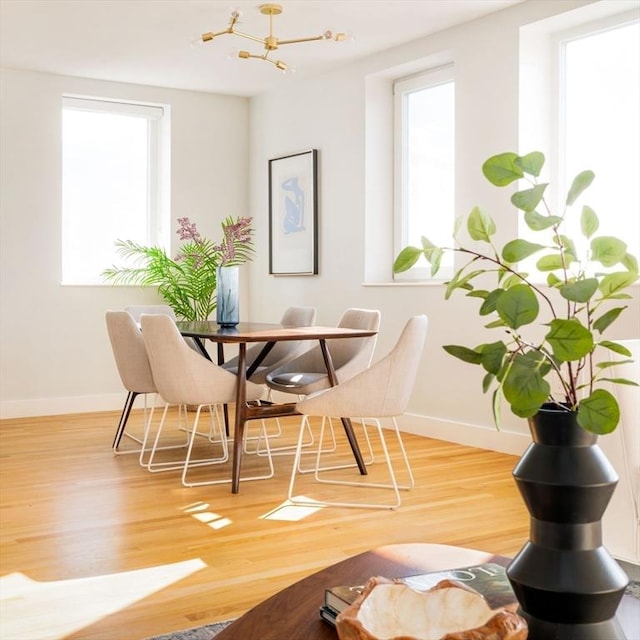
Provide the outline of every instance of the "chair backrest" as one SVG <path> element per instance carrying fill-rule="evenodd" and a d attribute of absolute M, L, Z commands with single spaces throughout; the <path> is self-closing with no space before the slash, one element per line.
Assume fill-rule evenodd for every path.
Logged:
<path fill-rule="evenodd" d="M 264 383 L 266 376 L 272 369 L 293 359 L 313 346 L 311 341 L 278 341 L 264 359 L 258 369 L 250 379 L 255 383 Z M 316 319 L 316 307 L 289 307 L 283 314 L 279 324 L 285 327 L 295 327 L 314 326 Z M 265 346 L 265 343 L 257 343 L 248 347 L 246 351 L 246 364 L 252 363 Z M 238 359 L 236 355 L 223 365 L 226 370 L 236 372 Z"/>
<path fill-rule="evenodd" d="M 406 409 L 414 387 L 419 365 L 422 357 L 428 324 L 427 316 L 420 315 L 409 318 L 393 350 L 379 361 L 362 372 L 332 388 L 312 394 L 297 404 L 297 408 L 303 413 L 309 415 L 351 417 L 392 417 L 401 415 Z"/>
<path fill-rule="evenodd" d="M 173 319 L 166 315 L 152 315 L 142 314 L 141 321 L 142 334 L 154 378 L 158 391 L 164 400 L 171 404 L 188 404 L 193 405 L 227 403 L 235 401 L 237 377 L 197 353 L 186 344 Z M 247 381 L 246 392 L 247 400 L 258 400 L 263 394 L 263 387 Z"/>
<path fill-rule="evenodd" d="M 126 311 L 106 311 L 106 321 L 108 333 L 117 368 L 123 385 L 127 391 L 138 393 L 155 393 L 156 389 L 143 338 L 134 318 Z"/>
<path fill-rule="evenodd" d="M 369 337 L 361 338 L 346 338 L 327 340 L 329 351 L 339 380 L 345 379 L 364 369 L 370 364 L 378 335 Z M 326 374 L 326 368 L 320 347 L 317 345 L 307 351 L 276 370 L 273 374 L 296 372 L 321 373 Z M 338 327 L 378 331 L 380 322 L 380 312 L 376 310 L 357 309 L 353 308 L 345 311 L 338 324 Z"/>
<path fill-rule="evenodd" d="M 129 312 L 138 323 L 142 314 L 162 314 L 171 317 L 174 321 L 177 319 L 174 310 L 168 305 L 159 304 L 157 305 L 130 305 L 125 307 L 125 311 Z"/>

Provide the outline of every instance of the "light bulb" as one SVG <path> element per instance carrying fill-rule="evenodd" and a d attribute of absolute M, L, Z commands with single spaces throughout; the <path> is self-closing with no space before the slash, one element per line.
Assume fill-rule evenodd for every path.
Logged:
<path fill-rule="evenodd" d="M 190 40 L 190 45 L 192 49 L 198 49 L 205 44 L 205 42 L 202 35 L 198 34 L 199 35 L 194 35 Z"/>

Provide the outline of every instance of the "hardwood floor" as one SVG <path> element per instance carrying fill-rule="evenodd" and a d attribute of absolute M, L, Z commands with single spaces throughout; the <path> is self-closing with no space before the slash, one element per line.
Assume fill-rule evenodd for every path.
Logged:
<path fill-rule="evenodd" d="M 351 555 L 384 544 L 418 541 L 458 545 L 506 555 L 517 553 L 528 535 L 528 516 L 511 477 L 516 457 L 409 435 L 404 435 L 416 480 L 416 488 L 403 494 L 402 506 L 395 511 L 324 508 L 294 521 L 266 517 L 285 500 L 292 461 L 290 456 L 275 457 L 276 475 L 270 480 L 241 482 L 240 494 L 232 495 L 228 484 L 187 488 L 181 485 L 178 472 L 151 473 L 139 466 L 136 454 L 113 456 L 110 446 L 118 417 L 116 411 L 0 421 L 1 561 L 4 599 L 22 598 L 33 638 L 57 637 L 115 640 L 135 639 L 236 617 L 263 599 L 304 576 Z M 334 497 L 355 498 L 361 489 L 334 486 L 328 489 Z M 243 474 L 264 468 L 264 458 L 245 456 Z M 229 476 L 229 465 L 200 469 L 201 477 Z M 9 591 L 15 581 L 38 581 L 32 597 L 25 587 Z M 306 475 L 299 485 L 299 492 L 317 491 Z M 284 433 L 297 434 L 297 420 L 287 419 Z M 142 425 L 142 411 L 132 415 L 131 427 Z M 88 602 L 95 603 L 95 610 L 80 616 Z M 178 579 L 170 577 L 175 569 L 188 573 Z"/>

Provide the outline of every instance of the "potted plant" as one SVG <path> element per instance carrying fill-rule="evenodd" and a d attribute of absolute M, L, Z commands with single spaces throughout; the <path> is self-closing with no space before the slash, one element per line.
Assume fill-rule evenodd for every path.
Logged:
<path fill-rule="evenodd" d="M 253 254 L 252 217 L 227 218 L 222 222 L 223 238 L 220 243 L 215 243 L 201 236 L 196 227 L 187 217 L 178 218 L 179 227 L 176 233 L 184 242 L 175 258 L 169 257 L 163 248 L 156 246 L 147 247 L 128 240 L 116 240 L 119 255 L 133 262 L 133 266 L 114 266 L 103 271 L 102 275 L 114 284 L 149 286 L 157 286 L 160 294 L 171 307 L 179 318 L 192 321 L 208 319 L 217 306 L 217 295 L 218 271 L 221 266 L 237 266 L 251 259 Z"/>
<path fill-rule="evenodd" d="M 609 378 L 607 372 L 614 362 L 632 355 L 625 347 L 603 336 L 626 309 L 627 289 L 638 280 L 638 263 L 622 239 L 598 234 L 599 220 L 593 209 L 584 203 L 579 212 L 580 237 L 572 238 L 564 227 L 573 208 L 594 179 L 593 171 L 583 171 L 573 180 L 561 212 L 552 213 L 545 195 L 549 183 L 539 181 L 545 158 L 537 151 L 523 156 L 510 152 L 494 155 L 483 164 L 482 172 L 492 185 L 503 187 L 524 179 L 529 184 L 511 195 L 511 201 L 539 242 L 514 237 L 501 247 L 495 246 L 496 223 L 478 206 L 466 218 L 466 229 L 473 244 L 460 239 L 461 220 L 457 220 L 454 238 L 458 244 L 450 248 L 437 247 L 423 236 L 421 247 L 406 246 L 395 259 L 394 272 L 406 271 L 424 256 L 436 275 L 444 251 L 452 250 L 470 258 L 445 285 L 445 299 L 458 290 L 479 300 L 479 316 L 485 327 L 501 332 L 498 340 L 474 346 L 444 345 L 448 354 L 484 369 L 483 391 L 492 390 L 493 417 L 499 427 L 501 402 L 504 398 L 515 415 L 528 419 L 533 441 L 513 471 L 516 482 L 532 518 L 532 537 L 509 567 L 508 574 L 530 628 L 530 638 L 623 638 L 613 616 L 628 579 L 601 546 L 600 520 L 617 482 L 616 474 L 596 444 L 597 436 L 614 431 L 620 418 L 617 399 L 605 386 L 609 384 L 636 384 L 629 380 Z M 518 263 L 537 256 L 533 274 L 522 269 Z M 540 274 L 546 274 L 546 283 L 539 283 Z M 585 250 L 579 251 L 582 240 L 588 243 Z"/>

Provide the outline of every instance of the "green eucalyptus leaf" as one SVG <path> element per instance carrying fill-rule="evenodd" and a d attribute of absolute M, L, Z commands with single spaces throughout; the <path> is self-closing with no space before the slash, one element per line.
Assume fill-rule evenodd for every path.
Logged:
<path fill-rule="evenodd" d="M 547 284 L 551 287 L 556 287 L 564 282 L 553 273 L 549 273 L 547 276 Z"/>
<path fill-rule="evenodd" d="M 483 377 L 482 386 L 483 393 L 486 393 L 495 379 L 494 375 L 490 373 L 488 373 Z"/>
<path fill-rule="evenodd" d="M 620 384 L 630 386 L 636 386 L 636 387 L 640 386 L 638 383 L 632 380 L 623 378 L 612 378 L 604 377 L 599 379 L 602 381 L 607 381 L 611 382 L 615 384 Z"/>
<path fill-rule="evenodd" d="M 562 285 L 558 287 L 560 293 L 566 300 L 583 303 L 588 302 L 598 289 L 598 278 L 588 278 L 583 280 L 578 280 L 571 283 Z"/>
<path fill-rule="evenodd" d="M 577 254 L 573 240 L 565 235 L 558 235 L 560 242 L 561 246 L 564 250 L 565 261 L 567 265 L 576 260 L 576 256 Z"/>
<path fill-rule="evenodd" d="M 553 226 L 558 225 L 562 222 L 562 218 L 558 216 L 547 215 L 543 215 L 535 211 L 527 211 L 524 216 L 525 223 L 534 231 L 539 231 L 544 230 Z"/>
<path fill-rule="evenodd" d="M 494 422 L 498 431 L 500 430 L 501 424 L 501 401 L 502 395 L 499 388 L 494 391 L 492 398 L 492 407 Z"/>
<path fill-rule="evenodd" d="M 550 329 L 545 338 L 551 346 L 555 358 L 559 361 L 563 362 L 579 360 L 585 356 L 594 348 L 593 334 L 576 319 L 554 319 L 549 323 Z"/>
<path fill-rule="evenodd" d="M 507 346 L 501 341 L 497 341 L 497 342 L 481 345 L 475 349 L 482 354 L 481 363 L 484 369 L 490 374 L 497 375 L 503 366 L 504 358 L 507 352 Z"/>
<path fill-rule="evenodd" d="M 528 357 L 518 355 L 514 359 L 502 383 L 502 388 L 505 398 L 509 403 L 514 414 L 520 417 L 530 417 L 536 414 L 542 404 L 548 400 L 550 392 L 550 385 L 544 378 L 540 369 L 532 365 L 531 361 Z"/>
<path fill-rule="evenodd" d="M 626 267 L 629 271 L 638 274 L 638 261 L 634 255 L 627 253 L 621 261 L 622 265 Z"/>
<path fill-rule="evenodd" d="M 545 248 L 544 245 L 528 242 L 527 240 L 517 239 L 509 242 L 502 248 L 502 259 L 509 263 L 516 263 L 528 257 Z"/>
<path fill-rule="evenodd" d="M 578 404 L 578 409 L 577 418 L 578 424 L 588 431 L 600 435 L 608 434 L 615 430 L 620 418 L 619 406 L 614 396 L 606 390 L 602 389 L 598 389 L 592 392 L 590 396 L 581 400 Z"/>
<path fill-rule="evenodd" d="M 512 204 L 522 211 L 529 212 L 534 211 L 543 198 L 545 190 L 548 185 L 545 183 L 541 183 L 531 188 L 514 193 L 511 197 Z"/>
<path fill-rule="evenodd" d="M 506 290 L 496 301 L 496 310 L 501 318 L 510 328 L 515 329 L 526 324 L 529 324 L 537 318 L 539 310 L 539 304 L 536 295 L 529 286 L 524 284 L 514 286 Z"/>
<path fill-rule="evenodd" d="M 604 276 L 600 282 L 599 288 L 604 300 L 605 299 L 614 299 L 624 289 L 628 287 L 638 279 L 638 274 L 631 272 L 614 272 Z"/>
<path fill-rule="evenodd" d="M 501 319 L 499 318 L 485 325 L 483 326 L 488 329 L 504 327 L 508 325 Z"/>
<path fill-rule="evenodd" d="M 400 273 L 409 270 L 416 263 L 423 252 L 419 248 L 408 246 L 401 250 L 394 262 L 393 267 L 393 273 Z"/>
<path fill-rule="evenodd" d="M 538 151 L 534 151 L 521 157 L 516 158 L 514 162 L 518 166 L 526 173 L 533 176 L 538 177 L 545 162 L 545 158 L 544 154 Z"/>
<path fill-rule="evenodd" d="M 482 360 L 482 354 L 476 351 L 463 346 L 455 345 L 445 345 L 443 347 L 446 352 L 455 357 L 465 362 L 473 364 L 481 364 Z"/>
<path fill-rule="evenodd" d="M 584 205 L 582 209 L 580 222 L 581 224 L 581 231 L 586 238 L 590 238 L 595 233 L 599 227 L 599 220 L 595 212 L 591 207 Z"/>
<path fill-rule="evenodd" d="M 429 260 L 431 264 L 430 274 L 432 277 L 436 275 L 439 270 L 444 252 L 444 250 L 440 248 L 435 248 L 430 251 L 430 258 Z"/>
<path fill-rule="evenodd" d="M 613 367 L 619 365 L 629 364 L 635 361 L 632 359 L 626 359 L 628 360 L 607 361 L 595 363 L 595 366 L 602 370 L 608 368 Z"/>
<path fill-rule="evenodd" d="M 474 207 L 467 219 L 467 229 L 470 236 L 473 240 L 479 241 L 490 242 L 490 237 L 496 233 L 496 227 L 494 221 L 478 207 Z"/>
<path fill-rule="evenodd" d="M 566 204 L 569 206 L 573 205 L 577 199 L 583 192 L 586 189 L 590 186 L 595 176 L 594 171 L 586 170 L 577 175 L 574 179 L 567 195 Z"/>
<path fill-rule="evenodd" d="M 592 259 L 599 262 L 606 267 L 610 267 L 622 261 L 627 254 L 627 246 L 625 242 L 617 238 L 609 236 L 601 236 L 596 238 L 592 239 L 591 243 Z"/>
<path fill-rule="evenodd" d="M 632 355 L 631 351 L 625 346 L 621 344 L 612 341 L 604 340 L 600 342 L 597 345 L 624 356 L 631 357 Z"/>
<path fill-rule="evenodd" d="M 524 279 L 528 277 L 528 273 L 523 272 L 513 273 L 502 282 L 502 288 L 507 289 L 523 282 L 523 278 Z"/>
<path fill-rule="evenodd" d="M 480 289 L 476 289 L 466 294 L 468 298 L 469 297 L 475 297 L 485 299 L 489 296 L 489 291 Z"/>
<path fill-rule="evenodd" d="M 537 269 L 543 272 L 548 271 L 552 271 L 564 268 L 563 265 L 562 257 L 557 253 L 554 254 L 549 254 L 540 258 L 536 263 Z"/>
<path fill-rule="evenodd" d="M 518 155 L 511 152 L 506 152 L 492 157 L 485 161 L 482 167 L 482 171 L 487 180 L 496 186 L 506 186 L 519 179 L 524 176 L 523 170 L 516 162 L 518 159 Z"/>

